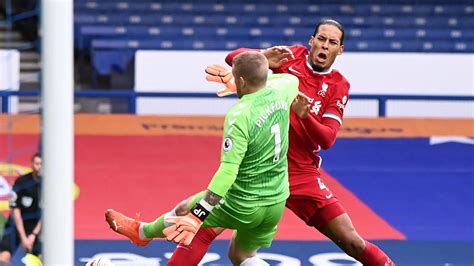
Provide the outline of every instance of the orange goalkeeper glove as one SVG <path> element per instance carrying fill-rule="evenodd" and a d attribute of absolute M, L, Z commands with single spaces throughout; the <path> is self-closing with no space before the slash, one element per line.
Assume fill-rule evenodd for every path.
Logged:
<path fill-rule="evenodd" d="M 166 237 L 167 241 L 172 241 L 176 243 L 181 243 L 185 245 L 190 245 L 194 237 L 201 226 L 203 222 L 197 217 L 191 213 L 186 214 L 188 215 L 182 216 L 178 216 L 180 217 L 174 216 L 165 218 L 166 223 L 174 224 L 164 229 L 163 232 Z"/>
<path fill-rule="evenodd" d="M 231 70 L 221 65 L 215 64 L 206 67 L 205 71 L 207 75 L 206 76 L 206 81 L 221 83 L 225 85 L 225 87 L 220 89 L 216 92 L 219 97 L 222 97 L 235 93 L 236 91 L 235 81 Z"/>
<path fill-rule="evenodd" d="M 179 217 L 169 217 L 165 218 L 165 221 L 173 225 L 168 227 L 163 230 L 164 235 L 168 241 L 172 241 L 176 243 L 182 243 L 185 245 L 190 245 L 194 237 L 206 218 L 210 213 L 214 207 L 208 203 L 202 198 L 198 203 L 197 202 L 187 215 Z"/>

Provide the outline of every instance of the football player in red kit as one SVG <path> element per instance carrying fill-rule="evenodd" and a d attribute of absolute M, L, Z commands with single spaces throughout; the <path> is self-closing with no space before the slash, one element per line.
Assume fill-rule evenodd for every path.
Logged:
<path fill-rule="evenodd" d="M 308 225 L 315 228 L 329 238 L 346 253 L 365 265 L 386 266 L 396 265 L 380 248 L 362 238 L 355 229 L 350 218 L 336 197 L 325 184 L 318 170 L 321 165 L 322 159 L 319 155 L 320 149 L 328 149 L 334 144 L 337 133 L 342 124 L 344 109 L 348 101 L 350 84 L 340 72 L 331 68 L 337 56 L 343 53 L 344 29 L 336 20 L 326 19 L 319 23 L 309 41 L 310 50 L 303 46 L 275 46 L 261 52 L 268 58 L 270 69 L 275 73 L 289 73 L 299 78 L 299 91 L 306 95 L 310 103 L 310 111 L 308 116 L 301 118 L 291 111 L 290 123 L 288 160 L 290 191 L 290 196 L 285 205 Z M 218 228 L 212 229 L 208 228 L 199 232 L 193 240 L 191 247 L 178 246 L 168 265 L 197 265 L 206 252 L 211 242 L 222 230 Z M 225 61 L 230 64 L 236 55 L 249 49 L 241 48 L 229 53 Z"/>

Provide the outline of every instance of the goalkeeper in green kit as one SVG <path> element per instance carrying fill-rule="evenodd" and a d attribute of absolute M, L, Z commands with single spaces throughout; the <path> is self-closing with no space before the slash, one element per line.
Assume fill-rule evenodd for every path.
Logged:
<path fill-rule="evenodd" d="M 287 165 L 289 119 L 290 107 L 299 115 L 305 116 L 309 111 L 309 104 L 304 96 L 298 95 L 298 78 L 288 74 L 268 75 L 268 61 L 261 53 L 251 51 L 240 54 L 234 58 L 232 71 L 239 100 L 230 110 L 225 117 L 220 166 L 206 190 L 193 196 L 179 204 L 172 210 L 150 223 L 141 222 L 110 209 L 106 213 L 106 219 L 112 230 L 127 237 L 134 243 L 142 247 L 150 242 L 152 238 L 162 238 L 189 246 L 199 227 L 217 227 L 235 229 L 229 250 L 229 257 L 234 265 L 269 265 L 255 255 L 259 247 L 269 247 L 276 232 L 277 225 L 281 218 L 289 192 Z"/>

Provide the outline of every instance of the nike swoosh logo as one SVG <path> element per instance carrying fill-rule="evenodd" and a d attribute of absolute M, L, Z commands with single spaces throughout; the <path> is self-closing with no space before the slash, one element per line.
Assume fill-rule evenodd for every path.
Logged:
<path fill-rule="evenodd" d="M 293 66 L 291 66 L 287 69 L 290 71 L 298 74 L 302 74 L 301 73 L 293 68 Z"/>

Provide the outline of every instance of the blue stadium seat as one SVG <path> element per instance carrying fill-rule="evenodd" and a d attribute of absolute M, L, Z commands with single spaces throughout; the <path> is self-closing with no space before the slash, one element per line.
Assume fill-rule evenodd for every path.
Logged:
<path fill-rule="evenodd" d="M 99 38 L 103 39 L 108 38 L 114 39 L 125 38 L 129 38 L 131 37 L 141 39 L 147 39 L 154 38 L 158 36 L 165 36 L 169 38 L 178 38 L 186 34 L 183 34 L 184 29 L 180 27 L 164 27 L 142 26 L 114 26 L 92 25 L 82 26 L 78 37 L 78 42 L 76 47 L 81 50 L 86 50 L 90 48 L 90 44 L 93 38 Z M 208 31 L 202 31 L 205 32 L 210 32 Z"/>
<path fill-rule="evenodd" d="M 75 47 L 88 54 L 90 48 L 91 54 L 96 62 L 110 62 L 101 64 L 102 72 L 114 65 L 126 66 L 126 59 L 131 60 L 130 53 L 137 49 L 159 49 L 228 50 L 243 46 L 261 48 L 279 44 L 306 44 L 314 30 L 315 23 L 329 14 L 344 25 L 346 30 L 346 51 L 411 52 L 445 52 L 472 53 L 474 38 L 474 6 L 472 0 L 428 0 L 414 4 L 413 0 L 393 0 L 388 2 L 380 0 L 320 0 L 316 2 L 311 0 L 264 0 L 258 1 L 204 0 L 200 1 L 170 0 L 75 0 Z M 112 61 L 104 60 L 108 56 L 117 56 Z"/>

